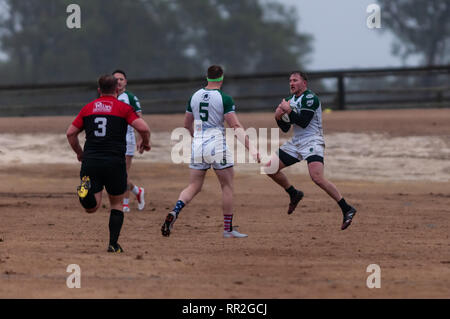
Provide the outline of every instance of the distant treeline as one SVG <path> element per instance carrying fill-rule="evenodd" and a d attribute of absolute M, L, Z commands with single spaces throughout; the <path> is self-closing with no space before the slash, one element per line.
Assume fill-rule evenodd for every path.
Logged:
<path fill-rule="evenodd" d="M 298 15 L 293 8 L 288 8 L 275 1 L 243 0 L 138 0 L 133 1 L 113 0 L 77 0 L 81 13 L 81 29 L 68 29 L 66 22 L 71 13 L 65 12 L 73 0 L 0 0 L 0 34 L 1 48 L 9 58 L 0 65 L 0 84 L 89 81 L 103 73 L 108 73 L 118 68 L 125 70 L 131 78 L 158 78 L 203 75 L 208 64 L 222 64 L 228 73 L 246 73 L 286 71 L 304 66 L 305 59 L 311 51 L 311 36 L 298 32 Z"/>

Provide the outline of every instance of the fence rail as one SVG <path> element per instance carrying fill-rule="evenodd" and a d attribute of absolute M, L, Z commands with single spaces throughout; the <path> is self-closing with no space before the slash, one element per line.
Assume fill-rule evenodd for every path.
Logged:
<path fill-rule="evenodd" d="M 450 65 L 432 67 L 337 70 L 309 72 L 309 88 L 316 92 L 325 108 L 344 110 L 349 109 L 442 107 L 450 107 Z M 0 116 L 76 115 L 81 107 L 97 96 L 96 82 L 78 82 L 76 83 L 53 83 L 34 85 L 0 85 Z M 288 73 L 271 73 L 264 74 L 226 75 L 223 90 L 234 98 L 239 111 L 272 111 L 282 98 L 289 95 Z M 205 84 L 205 78 L 183 78 L 129 80 L 128 88 L 139 97 L 145 114 L 160 113 L 184 113 L 185 106 L 192 93 Z"/>

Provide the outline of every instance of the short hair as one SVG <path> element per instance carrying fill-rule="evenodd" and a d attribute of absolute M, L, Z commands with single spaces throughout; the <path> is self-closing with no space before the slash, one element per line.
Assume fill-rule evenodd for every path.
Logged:
<path fill-rule="evenodd" d="M 299 76 L 303 78 L 303 80 L 308 81 L 308 78 L 305 72 L 300 71 L 296 70 L 297 71 L 292 71 L 290 74 L 290 76 L 294 74 L 298 74 Z"/>
<path fill-rule="evenodd" d="M 118 83 L 118 80 L 112 75 L 103 75 L 99 77 L 98 82 L 98 86 L 100 90 L 101 93 L 106 94 L 114 94 Z"/>
<path fill-rule="evenodd" d="M 125 78 L 126 80 L 127 78 L 126 73 L 122 70 L 120 69 L 115 70 L 112 74 L 113 75 L 117 73 L 118 73 L 122 74 Z"/>
<path fill-rule="evenodd" d="M 216 79 L 220 78 L 223 74 L 223 70 L 221 66 L 217 65 L 213 65 L 209 67 L 207 73 L 207 77 L 210 79 Z"/>

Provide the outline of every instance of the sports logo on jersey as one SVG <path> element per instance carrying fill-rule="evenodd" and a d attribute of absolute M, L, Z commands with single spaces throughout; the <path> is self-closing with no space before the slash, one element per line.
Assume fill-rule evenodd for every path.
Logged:
<path fill-rule="evenodd" d="M 204 101 L 209 101 L 210 99 L 210 93 L 208 92 L 204 93 L 203 92 L 202 99 Z"/>
<path fill-rule="evenodd" d="M 108 102 L 104 101 L 106 102 L 95 102 L 95 106 L 93 110 L 93 112 L 105 112 L 110 113 L 112 110 L 112 102 Z"/>
<path fill-rule="evenodd" d="M 306 96 L 307 99 L 311 99 L 315 96 L 313 94 L 309 94 L 307 95 Z"/>

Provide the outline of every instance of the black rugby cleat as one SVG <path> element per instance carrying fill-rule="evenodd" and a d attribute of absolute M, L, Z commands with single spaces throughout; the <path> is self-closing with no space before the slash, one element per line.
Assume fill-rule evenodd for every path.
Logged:
<path fill-rule="evenodd" d="M 297 191 L 297 194 L 291 198 L 291 200 L 289 204 L 288 214 L 292 214 L 296 208 L 298 204 L 302 199 L 304 197 L 304 193 L 301 191 Z"/>
<path fill-rule="evenodd" d="M 350 206 L 351 208 L 347 212 L 343 213 L 343 222 L 341 228 L 341 230 L 344 230 L 349 227 L 352 222 L 352 220 L 357 211 L 356 210 L 354 207 Z"/>

